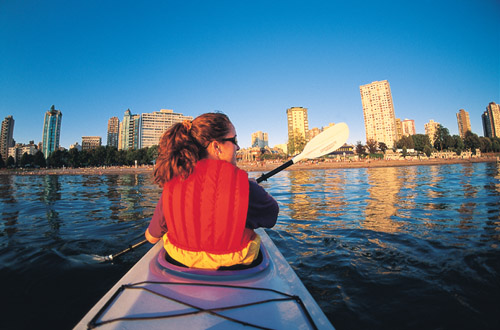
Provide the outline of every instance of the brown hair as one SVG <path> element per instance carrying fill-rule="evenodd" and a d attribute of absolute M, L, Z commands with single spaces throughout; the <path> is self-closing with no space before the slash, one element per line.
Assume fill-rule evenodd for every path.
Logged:
<path fill-rule="evenodd" d="M 223 139 L 229 132 L 231 123 L 229 119 L 225 114 L 219 113 L 206 113 L 197 117 L 192 121 L 185 120 L 183 123 L 177 123 L 172 126 L 162 135 L 159 145 L 159 153 L 154 171 L 155 181 L 161 186 L 175 177 L 178 176 L 184 179 L 190 175 L 198 161 L 208 156 L 207 148 L 211 141 Z"/>

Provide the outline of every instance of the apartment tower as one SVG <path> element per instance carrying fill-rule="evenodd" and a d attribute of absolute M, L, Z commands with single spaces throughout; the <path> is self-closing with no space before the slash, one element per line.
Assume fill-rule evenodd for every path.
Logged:
<path fill-rule="evenodd" d="M 251 138 L 251 146 L 254 147 L 264 148 L 264 147 L 268 146 L 268 133 L 265 133 L 261 131 L 257 131 L 259 132 L 252 133 Z"/>
<path fill-rule="evenodd" d="M 174 124 L 183 122 L 185 120 L 193 120 L 193 116 L 185 116 L 179 113 L 174 113 L 173 110 L 167 109 L 160 109 L 162 110 L 151 113 L 143 113 L 141 116 L 140 143 L 140 148 L 151 147 L 159 144 L 160 139 L 164 132 Z"/>
<path fill-rule="evenodd" d="M 62 116 L 62 112 L 55 109 L 54 104 L 50 110 L 45 113 L 42 140 L 42 151 L 46 160 L 52 152 L 56 151 L 59 147 L 60 135 Z"/>
<path fill-rule="evenodd" d="M 308 126 L 308 121 L 307 108 L 299 107 L 292 107 L 287 110 L 288 134 L 288 138 L 289 142 L 298 139 L 302 138 L 307 142 L 307 134 L 309 129 Z"/>
<path fill-rule="evenodd" d="M 5 163 L 7 162 L 9 148 L 14 146 L 13 134 L 14 126 L 14 122 L 13 116 L 7 116 L 2 122 L 1 128 L 0 143 L 0 153 Z"/>
<path fill-rule="evenodd" d="M 82 136 L 82 150 L 88 150 L 95 149 L 101 146 L 101 141 L 102 141 L 100 136 Z"/>
<path fill-rule="evenodd" d="M 126 150 L 133 149 L 135 150 L 140 148 L 140 139 L 139 141 L 140 133 L 140 115 L 133 115 L 129 109 L 125 111 L 123 120 L 119 125 L 119 137 L 118 150 Z"/>
<path fill-rule="evenodd" d="M 429 139 L 432 145 L 434 145 L 435 140 L 437 131 L 440 124 L 431 119 L 429 122 L 429 123 L 424 124 L 425 132 L 425 134 L 429 136 Z"/>
<path fill-rule="evenodd" d="M 112 117 L 108 120 L 107 137 L 107 146 L 118 148 L 119 132 L 119 121 L 118 117 Z"/>
<path fill-rule="evenodd" d="M 465 138 L 465 135 L 467 131 L 471 131 L 471 126 L 470 122 L 469 113 L 463 109 L 460 109 L 458 113 L 456 114 L 458 127 L 459 134 L 462 139 Z"/>
<path fill-rule="evenodd" d="M 386 144 L 388 148 L 392 148 L 398 137 L 395 114 L 390 86 L 387 80 L 382 81 L 378 81 L 365 85 L 360 86 L 360 91 L 365 123 L 366 139 L 367 141 L 372 139 L 378 142 L 382 142 Z"/>
<path fill-rule="evenodd" d="M 500 105 L 492 102 L 486 107 L 486 111 L 482 115 L 482 119 L 484 135 L 486 137 L 492 138 L 493 137 L 500 137 Z"/>
<path fill-rule="evenodd" d="M 415 125 L 414 120 L 406 119 L 402 121 L 402 135 L 407 136 L 415 135 L 416 133 Z"/>

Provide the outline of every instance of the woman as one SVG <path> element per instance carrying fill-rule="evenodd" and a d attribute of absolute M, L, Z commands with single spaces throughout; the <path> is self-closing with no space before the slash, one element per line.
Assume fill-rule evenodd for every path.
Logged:
<path fill-rule="evenodd" d="M 175 124 L 163 134 L 159 146 L 159 154 L 154 173 L 155 181 L 164 189 L 145 235 L 149 242 L 156 243 L 161 237 L 168 255 L 177 262 L 188 267 L 207 269 L 216 269 L 238 265 L 251 265 L 258 257 L 260 245 L 260 237 L 252 230 L 259 227 L 271 228 L 276 222 L 279 209 L 276 201 L 261 187 L 253 180 L 249 180 L 246 172 L 236 167 L 236 152 L 239 148 L 234 127 L 226 115 L 219 113 L 206 113 L 191 121 Z"/>

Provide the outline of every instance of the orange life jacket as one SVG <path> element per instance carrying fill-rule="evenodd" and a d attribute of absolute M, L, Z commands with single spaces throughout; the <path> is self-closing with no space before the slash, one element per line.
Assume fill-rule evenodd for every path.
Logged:
<path fill-rule="evenodd" d="M 221 266 L 230 266 L 236 264 L 250 264 L 258 255 L 260 243 L 260 238 L 252 230 L 245 227 L 248 208 L 249 192 L 249 185 L 247 173 L 226 161 L 205 159 L 198 162 L 192 174 L 185 180 L 175 178 L 164 184 L 163 199 L 163 210 L 168 230 L 163 238 L 165 248 L 171 257 L 189 267 L 211 269 L 216 269 Z"/>

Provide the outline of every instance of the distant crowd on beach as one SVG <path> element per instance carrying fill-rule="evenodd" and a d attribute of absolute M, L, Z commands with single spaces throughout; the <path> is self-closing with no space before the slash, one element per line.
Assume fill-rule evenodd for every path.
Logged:
<path fill-rule="evenodd" d="M 335 168 L 385 167 L 398 166 L 425 165 L 434 165 L 464 163 L 489 162 L 500 162 L 500 156 L 495 154 L 485 154 L 475 157 L 447 158 L 413 158 L 393 160 L 368 158 L 367 159 L 347 158 L 325 158 L 313 160 L 305 160 L 291 166 L 286 170 L 322 169 Z M 32 168 L 24 169 L 0 169 L 0 175 L 94 175 L 115 174 L 152 173 L 155 166 L 151 165 L 131 166 L 110 166 L 92 167 L 72 168 L 68 167 L 58 168 L 40 168 L 36 169 Z M 272 170 L 282 164 L 284 160 L 277 159 L 273 160 L 251 161 L 239 161 L 237 165 L 242 169 L 249 172 L 264 172 Z"/>

